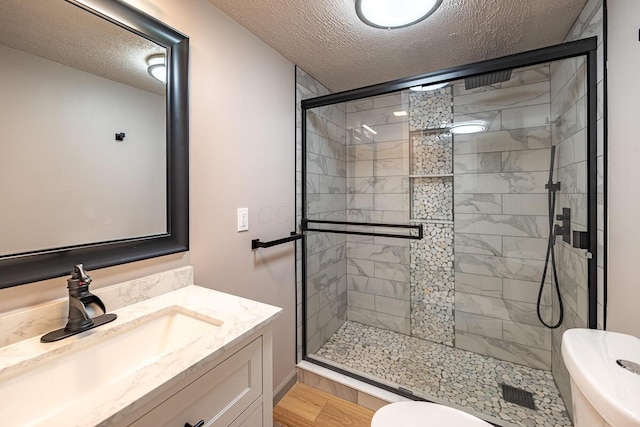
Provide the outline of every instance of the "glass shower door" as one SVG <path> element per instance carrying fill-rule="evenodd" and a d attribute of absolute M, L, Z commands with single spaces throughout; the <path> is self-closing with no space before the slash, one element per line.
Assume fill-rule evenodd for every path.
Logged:
<path fill-rule="evenodd" d="M 438 87 L 421 85 L 395 92 L 344 101 L 343 94 L 339 103 L 306 108 L 305 184 L 302 228 L 307 236 L 305 251 L 305 358 L 411 397 L 463 405 L 495 422 L 508 417 L 528 425 L 541 414 L 521 402 L 534 402 L 552 425 L 571 425 L 563 401 L 570 402 L 568 375 L 561 359 L 560 344 L 563 330 L 592 325 L 593 286 L 589 282 L 591 268 L 592 238 L 594 195 L 592 153 L 589 98 L 585 55 L 449 81 Z M 514 389 L 525 398 L 516 402 L 505 397 Z"/>
<path fill-rule="evenodd" d="M 381 327 L 406 334 L 410 333 L 410 241 L 422 238 L 421 224 L 410 223 L 408 123 L 408 93 L 396 93 L 366 100 L 337 104 L 331 109 L 318 108 L 307 110 L 306 135 L 306 213 L 302 228 L 307 232 L 306 262 L 307 326 L 307 354 L 314 354 L 349 319 L 357 324 Z"/>

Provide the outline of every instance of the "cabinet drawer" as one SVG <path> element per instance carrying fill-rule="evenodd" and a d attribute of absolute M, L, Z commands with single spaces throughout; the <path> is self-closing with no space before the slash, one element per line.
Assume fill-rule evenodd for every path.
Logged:
<path fill-rule="evenodd" d="M 244 412 L 230 427 L 263 427 L 263 406 L 261 402 L 257 407 L 254 408 L 253 405 Z"/>
<path fill-rule="evenodd" d="M 201 420 L 205 420 L 205 426 L 230 426 L 240 414 L 262 395 L 262 336 L 255 340 L 194 381 L 130 425 L 135 427 L 160 426 L 183 426 L 187 422 L 194 425 Z"/>

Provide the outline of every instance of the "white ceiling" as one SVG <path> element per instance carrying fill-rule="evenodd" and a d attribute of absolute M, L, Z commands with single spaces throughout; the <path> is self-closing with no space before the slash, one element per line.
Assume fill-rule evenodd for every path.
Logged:
<path fill-rule="evenodd" d="M 0 0 L 0 44 L 38 56 L 67 66 L 164 96 L 166 85 L 148 76 L 145 59 L 152 54 L 164 53 L 165 49 L 154 43 L 62 0 Z"/>
<path fill-rule="evenodd" d="M 445 0 L 435 13 L 415 26 L 393 30 L 378 29 L 367 26 L 356 17 L 354 0 L 208 0 L 213 4 L 295 64 L 299 66 L 333 91 L 342 91 L 414 75 L 557 44 L 563 41 L 587 0 Z"/>

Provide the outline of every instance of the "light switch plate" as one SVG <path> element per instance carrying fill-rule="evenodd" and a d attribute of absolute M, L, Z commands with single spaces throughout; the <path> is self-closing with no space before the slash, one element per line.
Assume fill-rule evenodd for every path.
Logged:
<path fill-rule="evenodd" d="M 237 211 L 237 231 L 239 232 L 248 231 L 249 229 L 249 217 L 248 208 L 238 208 Z"/>

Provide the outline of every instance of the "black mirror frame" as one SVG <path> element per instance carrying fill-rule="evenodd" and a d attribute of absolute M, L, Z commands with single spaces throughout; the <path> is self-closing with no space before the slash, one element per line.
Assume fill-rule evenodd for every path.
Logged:
<path fill-rule="evenodd" d="M 152 17 L 118 0 L 65 0 L 70 3 L 165 47 L 167 51 L 167 121 L 166 138 L 167 160 L 167 234 L 53 249 L 0 258 L 0 288 L 4 288 L 62 276 L 71 273 L 74 265 L 82 263 L 87 270 L 98 269 L 189 250 L 189 163 L 188 68 L 189 38 Z"/>

